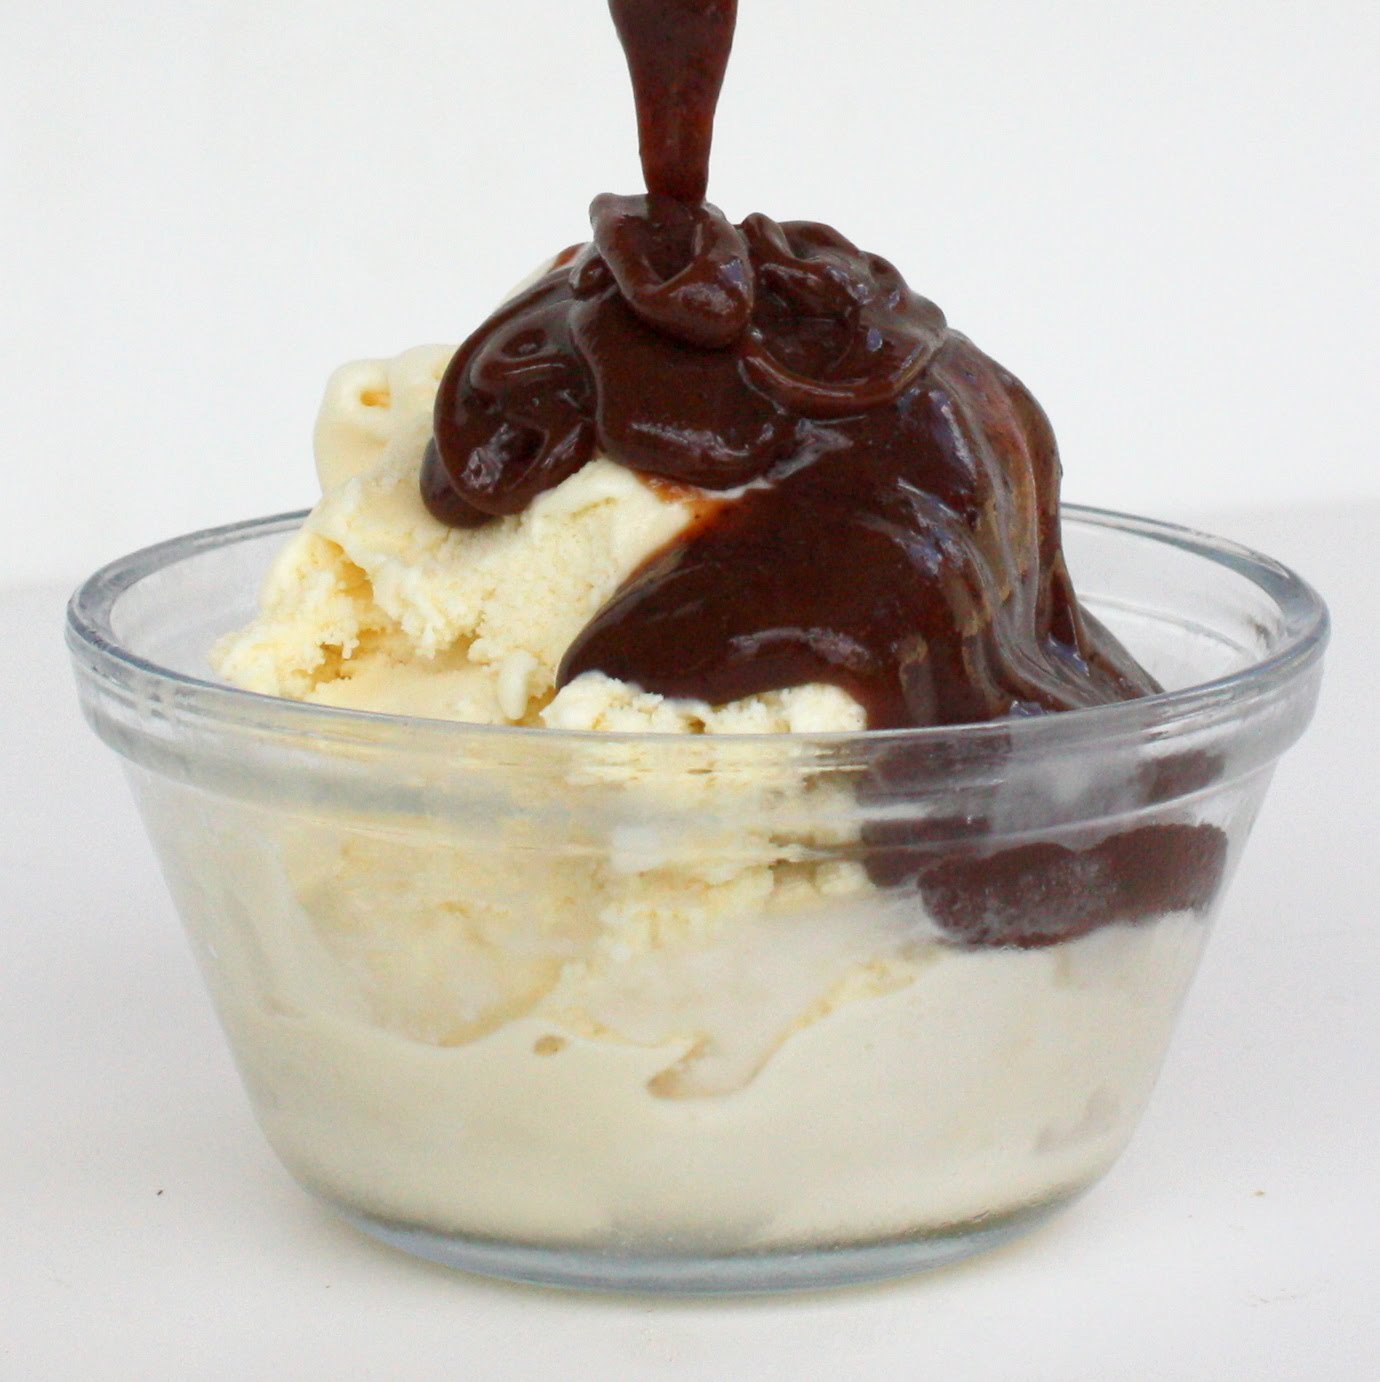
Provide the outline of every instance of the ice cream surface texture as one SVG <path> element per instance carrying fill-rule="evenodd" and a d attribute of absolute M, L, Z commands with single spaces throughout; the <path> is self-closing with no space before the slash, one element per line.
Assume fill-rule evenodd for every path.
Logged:
<path fill-rule="evenodd" d="M 670 732 L 826 732 L 862 729 L 863 711 L 844 693 L 829 685 L 796 687 L 722 706 L 652 694 L 593 672 L 555 693 L 556 672 L 572 641 L 636 568 L 693 524 L 705 501 L 651 484 L 635 473 L 596 457 L 521 513 L 476 530 L 447 527 L 429 514 L 420 497 L 419 476 L 432 426 L 436 387 L 455 349 L 416 347 L 392 360 L 362 361 L 340 368 L 328 383 L 315 432 L 316 465 L 323 498 L 274 566 L 263 592 L 263 613 L 250 627 L 221 641 L 211 659 L 220 675 L 248 690 L 338 706 L 492 724 L 545 725 L 558 728 Z"/>
<path fill-rule="evenodd" d="M 570 857 L 540 867 L 498 827 L 469 845 L 425 824 L 333 817 L 284 829 L 282 810 L 215 810 L 215 830 L 169 871 L 267 1135 L 303 1182 L 356 1213 L 441 1234 L 634 1253 L 744 1253 L 935 1234 L 1058 1200 L 1083 1188 L 1115 1159 L 1143 1107 L 1206 930 L 1198 917 L 1178 913 L 1149 925 L 1105 927 L 1082 939 L 1037 951 L 969 950 L 937 941 L 911 905 L 846 885 L 833 897 L 782 869 L 749 869 L 719 890 L 658 869 L 618 882 L 613 868 Z M 173 832 L 198 830 L 196 798 L 150 780 L 146 802 Z"/>

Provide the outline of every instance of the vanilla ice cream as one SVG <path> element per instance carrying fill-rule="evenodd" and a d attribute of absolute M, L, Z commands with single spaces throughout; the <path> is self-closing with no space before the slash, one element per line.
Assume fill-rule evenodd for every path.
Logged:
<path fill-rule="evenodd" d="M 944 937 L 912 894 L 885 895 L 855 861 L 861 828 L 849 788 L 734 772 L 733 735 L 860 731 L 863 709 L 837 686 L 807 685 L 718 705 L 657 695 L 594 671 L 556 691 L 557 669 L 570 642 L 634 569 L 683 532 L 711 497 L 659 485 L 598 456 L 518 514 L 472 530 L 441 525 L 420 502 L 418 478 L 447 347 L 344 367 L 331 379 L 315 434 L 322 499 L 271 569 L 259 618 L 215 648 L 219 674 L 250 690 L 330 705 L 524 728 L 702 736 L 701 770 L 665 784 L 636 742 L 618 740 L 593 774 L 608 811 L 585 805 L 586 848 L 546 855 L 535 820 L 563 788 L 550 785 L 468 839 L 420 820 L 344 812 L 218 821 L 219 852 L 174 882 L 213 959 L 207 965 L 268 1134 L 288 1164 L 320 1191 L 370 1217 L 434 1231 L 551 1244 L 676 1242 L 709 1252 L 931 1233 L 1071 1195 L 1111 1164 L 1142 1108 L 1201 941 L 1202 922 L 1184 912 L 1036 951 L 963 949 Z M 186 828 L 187 802 L 169 803 L 167 830 Z"/>
<path fill-rule="evenodd" d="M 637 1253 L 746 1253 L 941 1235 L 1068 1198 L 1103 1173 L 1121 1150 L 1148 1096 L 1205 931 L 1200 918 L 1178 914 L 1144 926 L 1113 926 L 1050 949 L 970 951 L 940 942 L 913 908 L 849 887 L 838 896 L 755 869 L 717 888 L 652 873 L 621 887 L 609 871 L 551 862 L 527 894 L 502 849 L 484 858 L 366 826 L 322 826 L 314 841 L 284 837 L 280 814 L 216 805 L 213 853 L 184 851 L 169 872 L 268 1139 L 301 1181 L 359 1216 L 442 1235 Z M 193 802 L 150 782 L 165 832 L 205 831 Z M 556 874 L 565 873 L 566 899 L 552 911 Z"/>
<path fill-rule="evenodd" d="M 287 545 L 263 589 L 263 613 L 249 628 L 220 642 L 212 657 L 219 674 L 247 690 L 340 706 L 490 724 L 545 725 L 558 728 L 671 732 L 824 732 L 862 729 L 863 711 L 835 686 L 804 686 L 720 706 L 657 697 L 593 672 L 555 692 L 556 669 L 574 638 L 635 568 L 682 533 L 713 498 L 651 485 L 635 473 L 599 457 L 514 517 L 472 531 L 447 527 L 426 512 L 418 482 L 437 386 L 454 348 L 424 345 L 391 360 L 360 361 L 340 368 L 329 382 L 315 431 L 316 466 L 323 494 L 299 535 Z"/>

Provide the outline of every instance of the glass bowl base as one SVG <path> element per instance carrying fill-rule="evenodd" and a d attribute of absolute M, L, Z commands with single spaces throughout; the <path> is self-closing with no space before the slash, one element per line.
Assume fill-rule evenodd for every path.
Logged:
<path fill-rule="evenodd" d="M 915 1235 L 856 1244 L 717 1255 L 653 1254 L 531 1245 L 445 1233 L 384 1220 L 332 1202 L 331 1207 L 361 1231 L 397 1250 L 468 1273 L 522 1283 L 599 1292 L 650 1293 L 674 1295 L 733 1295 L 828 1289 L 898 1278 L 940 1267 L 999 1246 L 1041 1226 L 1079 1196 L 1074 1193 L 1002 1216 Z"/>

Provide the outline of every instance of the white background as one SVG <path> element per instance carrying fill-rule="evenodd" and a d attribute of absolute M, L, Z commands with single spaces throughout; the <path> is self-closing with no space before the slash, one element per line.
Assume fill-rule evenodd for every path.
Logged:
<path fill-rule="evenodd" d="M 584 236 L 584 207 L 595 192 L 639 187 L 630 94 L 603 0 L 139 0 L 0 4 L 0 175 L 4 486 L 0 503 L 0 582 L 71 578 L 127 549 L 181 530 L 310 503 L 309 427 L 325 376 L 338 361 L 466 335 L 505 288 L 546 255 Z M 1380 496 L 1376 440 L 1380 7 L 1371 0 L 933 0 L 743 0 L 739 44 L 723 102 L 712 194 L 729 212 L 824 219 L 891 258 L 977 342 L 1024 377 L 1051 412 L 1063 443 L 1069 498 L 1174 517 L 1219 507 Z"/>

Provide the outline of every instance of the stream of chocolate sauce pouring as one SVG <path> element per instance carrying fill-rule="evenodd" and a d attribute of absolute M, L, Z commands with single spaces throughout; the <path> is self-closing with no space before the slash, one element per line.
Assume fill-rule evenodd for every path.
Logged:
<path fill-rule="evenodd" d="M 752 216 L 736 227 L 705 200 L 715 108 L 732 44 L 737 0 L 609 0 L 632 74 L 647 196 L 595 199 L 592 244 L 567 252 L 537 284 L 506 305 L 458 350 L 441 384 L 421 486 L 428 509 L 447 524 L 472 527 L 518 511 L 599 454 L 695 498 L 702 518 L 632 576 L 575 640 L 558 674 L 561 685 L 592 669 L 656 692 L 719 704 L 755 693 L 822 681 L 842 687 L 864 707 L 870 729 L 959 724 L 1108 703 L 1154 692 L 1156 683 L 1076 602 L 1059 542 L 1059 455 L 1045 414 L 1021 383 L 948 326 L 939 308 L 911 291 L 895 267 L 823 225 Z M 1153 876 L 1196 866 L 1186 889 L 1194 906 L 1211 896 L 1222 868 L 1222 844 L 1151 828 L 1109 862 L 1093 850 L 1077 856 L 1081 867 L 1119 879 L 1121 901 L 1094 910 L 1101 921 L 1153 911 L 1163 901 Z M 964 885 L 961 860 L 941 860 L 942 890 L 929 900 L 962 928 L 961 906 L 996 887 L 967 929 L 1031 891 L 1031 873 L 1078 872 L 1036 850 L 994 856 Z M 926 849 L 913 837 L 897 854 L 893 876 L 921 876 Z"/>
<path fill-rule="evenodd" d="M 714 118 L 735 32 L 737 0 L 706 3 L 701 0 L 610 0 L 610 8 L 628 60 L 638 118 L 641 160 L 648 193 L 693 205 L 703 202 L 707 193 Z"/>

